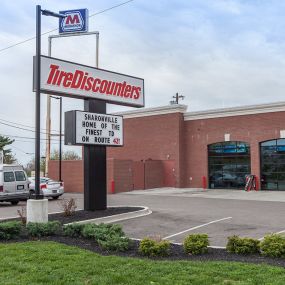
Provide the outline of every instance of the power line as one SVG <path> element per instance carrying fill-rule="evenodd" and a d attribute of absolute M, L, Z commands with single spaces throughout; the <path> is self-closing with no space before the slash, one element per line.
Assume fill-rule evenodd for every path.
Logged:
<path fill-rule="evenodd" d="M 0 122 L 1 121 L 12 124 L 20 126 L 29 128 L 33 129 L 36 127 L 27 125 L 14 122 L 10 121 L 0 118 Z M 58 132 L 58 130 L 51 130 L 54 132 Z M 46 131 L 47 130 L 43 128 L 40 130 L 42 130 Z"/>
<path fill-rule="evenodd" d="M 15 142 L 27 143 L 31 143 L 29 144 L 33 143 L 30 139 L 29 141 L 24 139 L 24 140 L 16 138 L 15 139 L 14 138 Z M 51 142 L 51 144 L 58 145 L 59 141 L 53 141 L 55 142 Z M 45 144 L 45 141 L 42 141 L 41 144 Z M 33 139 L 34 141 L 34 138 Z"/>
<path fill-rule="evenodd" d="M 36 132 L 35 130 L 31 130 L 26 128 L 14 126 L 10 124 L 6 123 L 0 121 L 0 124 L 8 126 L 13 128 L 20 129 L 25 131 Z M 48 133 L 42 132 L 39 133 L 43 134 L 47 134 Z"/>
<path fill-rule="evenodd" d="M 31 137 L 17 136 L 4 134 L 0 134 L 1 136 L 5 136 L 13 138 L 19 138 L 28 139 L 35 140 L 35 138 Z M 48 139 L 44 138 L 42 138 L 40 139 L 45 141 Z M 53 139 L 50 140 L 58 141 L 59 140 Z"/>
<path fill-rule="evenodd" d="M 10 145 L 11 147 L 16 149 L 27 155 L 31 155 L 35 153 L 30 153 L 23 150 L 13 145 Z"/>
<path fill-rule="evenodd" d="M 90 18 L 103 13 L 119 7 L 127 4 L 136 0 L 130 0 L 123 2 L 113 6 L 100 11 L 93 14 L 88 17 Z M 2 52 L 9 49 L 35 39 L 37 37 L 33 36 L 35 37 L 31 37 L 19 42 L 1 49 L 0 48 L 0 52 Z M 58 28 L 45 32 L 43 34 L 42 32 L 41 36 L 45 35 L 58 30 Z"/>

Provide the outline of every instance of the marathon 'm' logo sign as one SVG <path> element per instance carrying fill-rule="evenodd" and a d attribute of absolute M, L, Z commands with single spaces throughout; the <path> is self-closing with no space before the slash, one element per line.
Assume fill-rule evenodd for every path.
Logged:
<path fill-rule="evenodd" d="M 63 14 L 67 17 L 59 19 L 59 33 L 61 34 L 65 33 L 78 32 L 87 32 L 88 30 L 88 10 L 86 9 L 77 9 L 79 10 L 75 10 L 61 11 L 58 13 Z"/>

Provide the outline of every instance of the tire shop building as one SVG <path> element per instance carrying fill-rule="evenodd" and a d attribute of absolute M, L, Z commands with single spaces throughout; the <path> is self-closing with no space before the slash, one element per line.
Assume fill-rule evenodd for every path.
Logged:
<path fill-rule="evenodd" d="M 285 190 L 285 102 L 228 108 L 194 112 L 186 112 L 187 106 L 183 105 L 171 105 L 163 107 L 138 109 L 121 113 L 124 118 L 124 147 L 107 149 L 107 178 L 108 192 L 113 193 L 138 189 L 147 189 L 161 187 L 244 189 L 245 185 L 245 176 L 249 174 L 255 175 L 257 188 L 263 190 Z M 62 171 L 66 192 L 83 192 L 83 161 L 63 161 Z M 56 179 L 58 171 L 58 161 L 51 161 L 49 167 L 49 177 Z"/>

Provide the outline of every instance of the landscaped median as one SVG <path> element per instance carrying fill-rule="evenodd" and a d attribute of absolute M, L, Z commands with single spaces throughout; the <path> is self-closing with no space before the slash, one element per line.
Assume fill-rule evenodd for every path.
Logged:
<path fill-rule="evenodd" d="M 37 223 L 31 223 L 25 224 L 25 219 L 0 223 L 0 253 L 1 259 L 0 284 L 121 284 L 172 284 L 285 284 L 285 238 L 279 235 L 267 235 L 262 242 L 254 239 L 235 236 L 229 237 L 227 249 L 217 249 L 209 247 L 209 239 L 207 234 L 193 234 L 186 237 L 182 245 L 174 244 L 157 236 L 147 237 L 142 240 L 133 240 L 126 236 L 121 226 L 117 224 L 107 224 L 85 223 L 72 223 L 66 224 L 66 218 L 60 218 L 61 221 L 51 221 L 45 224 Z M 127 218 L 118 214 L 118 210 L 111 209 L 118 217 Z M 68 219 L 79 220 L 74 213 Z M 79 216 L 85 213 L 81 212 Z"/>
<path fill-rule="evenodd" d="M 146 259 L 130 258 L 114 256 L 102 256 L 92 252 L 54 242 L 38 241 L 31 242 L 19 243 L 0 244 L 1 267 L 0 274 L 0 284 L 11 285 L 19 284 L 23 285 L 27 284 L 31 285 L 36 284 L 49 284 L 56 285 L 66 284 L 127 285 L 138 285 L 153 284 L 169 285 L 178 284 L 182 285 L 197 284 L 209 285 L 220 284 L 276 284 L 285 285 L 285 272 L 283 268 L 264 265 L 259 265 L 231 262 L 204 262 L 182 261 L 155 261 Z"/>

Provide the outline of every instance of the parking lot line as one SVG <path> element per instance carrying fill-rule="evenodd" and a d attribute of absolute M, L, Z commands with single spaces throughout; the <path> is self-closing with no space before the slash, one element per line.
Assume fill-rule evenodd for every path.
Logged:
<path fill-rule="evenodd" d="M 175 236 L 181 235 L 182 234 L 199 228 L 204 227 L 208 225 L 220 222 L 225 220 L 232 219 L 232 217 L 227 217 L 220 219 L 211 221 L 207 223 L 196 226 L 180 232 L 164 237 L 163 240 L 171 238 Z"/>
<path fill-rule="evenodd" d="M 273 234 L 281 234 L 285 233 L 285 230 L 281 230 L 283 231 L 276 232 Z M 263 237 L 261 238 L 257 239 L 260 241 L 261 241 L 265 238 Z"/>

